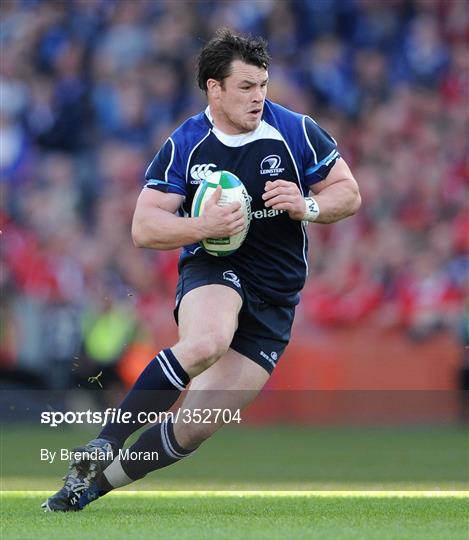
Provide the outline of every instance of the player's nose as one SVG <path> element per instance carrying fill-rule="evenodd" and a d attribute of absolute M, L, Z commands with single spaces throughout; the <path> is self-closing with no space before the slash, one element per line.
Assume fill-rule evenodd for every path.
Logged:
<path fill-rule="evenodd" d="M 257 103 L 261 103 L 262 102 L 264 98 L 263 93 L 261 87 L 256 87 L 253 94 L 253 102 Z"/>

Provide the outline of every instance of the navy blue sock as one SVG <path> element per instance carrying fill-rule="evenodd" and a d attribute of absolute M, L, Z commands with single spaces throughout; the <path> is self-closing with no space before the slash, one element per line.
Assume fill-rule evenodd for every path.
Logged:
<path fill-rule="evenodd" d="M 132 480 L 140 479 L 150 472 L 168 466 L 191 454 L 195 449 L 188 450 L 181 447 L 174 436 L 173 423 L 169 419 L 152 427 L 143 432 L 136 442 L 129 449 L 128 458 L 120 459 L 122 468 L 127 476 Z"/>
<path fill-rule="evenodd" d="M 132 416 L 129 423 L 117 422 L 106 424 L 98 436 L 111 441 L 116 447 L 121 448 L 128 437 L 144 425 L 146 425 L 147 421 L 140 421 L 137 417 L 139 412 L 157 412 L 167 411 L 175 402 L 188 383 L 190 379 L 185 371 L 170 349 L 164 349 L 150 362 L 141 374 L 118 408 L 123 412 L 131 412 Z"/>

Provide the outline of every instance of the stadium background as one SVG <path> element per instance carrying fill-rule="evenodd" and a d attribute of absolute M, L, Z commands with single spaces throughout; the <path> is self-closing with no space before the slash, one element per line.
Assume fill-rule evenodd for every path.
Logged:
<path fill-rule="evenodd" d="M 2 3 L 0 84 L 1 254 L 3 264 L 0 351 L 1 372 L 4 388 L 51 389 L 99 388 L 86 380 L 102 371 L 100 381 L 114 396 L 131 382 L 157 350 L 172 343 L 177 333 L 172 317 L 177 253 L 135 249 L 130 240 L 130 222 L 146 166 L 167 136 L 182 120 L 204 107 L 205 99 L 194 83 L 195 54 L 220 25 L 267 37 L 273 59 L 268 97 L 300 112 L 310 114 L 339 141 L 340 150 L 359 182 L 364 203 L 358 215 L 332 226 L 310 225 L 310 275 L 297 314 L 292 344 L 267 388 L 323 390 L 324 402 L 275 397 L 252 411 L 251 421 L 316 422 L 456 421 L 461 413 L 458 391 L 464 383 L 464 346 L 469 338 L 463 300 L 466 292 L 469 249 L 467 119 L 468 64 L 467 41 L 469 30 L 465 2 L 454 0 L 356 0 L 217 2 L 79 0 L 64 2 L 7 0 Z"/>

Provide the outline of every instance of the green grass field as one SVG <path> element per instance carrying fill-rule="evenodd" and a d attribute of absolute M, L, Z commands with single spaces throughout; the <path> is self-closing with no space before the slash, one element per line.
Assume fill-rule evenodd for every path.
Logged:
<path fill-rule="evenodd" d="M 105 497 L 78 514 L 45 514 L 37 511 L 45 494 L 26 492 L 11 492 L 2 494 L 2 540 L 63 539 L 105 538 L 111 540 L 153 539 L 204 540 L 208 538 L 225 539 L 257 539 L 377 540 L 467 540 L 469 532 L 468 515 L 468 498 L 458 494 L 451 496 L 436 496 L 409 494 L 399 496 L 387 494 L 347 494 L 343 493 L 301 494 L 266 493 L 262 494 L 222 494 L 215 492 L 204 492 L 180 494 L 173 492 L 128 492 Z"/>
<path fill-rule="evenodd" d="M 104 536 L 106 540 L 129 539 L 240 539 L 409 540 L 469 540 L 469 443 L 467 430 L 453 427 L 359 428 L 258 427 L 225 429 L 217 434 L 192 457 L 174 466 L 150 475 L 138 483 L 100 499 L 81 512 L 72 514 L 44 514 L 39 505 L 49 494 L 59 488 L 66 464 L 59 462 L 50 465 L 39 461 L 38 452 L 43 445 L 54 449 L 72 447 L 90 438 L 90 434 L 70 429 L 56 430 L 14 426 L 3 428 L 1 439 L 1 539 L 92 539 Z"/>

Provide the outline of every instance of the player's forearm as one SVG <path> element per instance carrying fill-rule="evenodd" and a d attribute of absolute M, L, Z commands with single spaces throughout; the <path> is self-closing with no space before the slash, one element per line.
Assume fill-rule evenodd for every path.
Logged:
<path fill-rule="evenodd" d="M 361 206 L 361 199 L 358 187 L 355 181 L 339 181 L 325 188 L 319 193 L 313 195 L 320 209 L 320 213 L 315 222 L 324 224 L 333 223 L 355 214 Z"/>
<path fill-rule="evenodd" d="M 167 211 L 157 208 L 146 208 L 135 214 L 132 226 L 132 238 L 136 247 L 143 247 L 161 250 L 167 250 L 176 249 L 186 245 L 198 242 L 204 238 L 204 232 L 202 227 L 201 218 L 186 218 L 175 215 Z"/>

